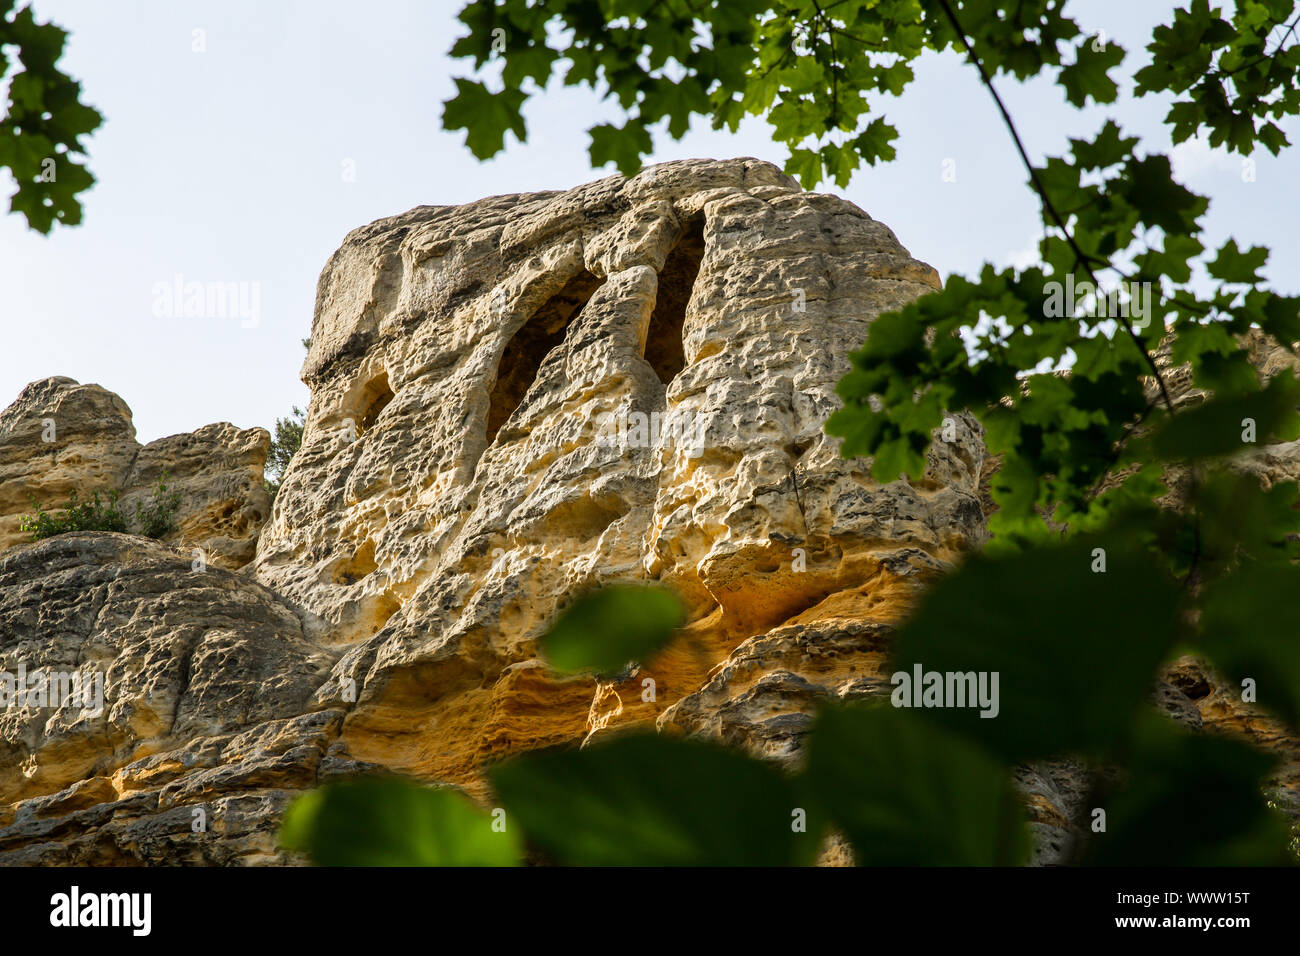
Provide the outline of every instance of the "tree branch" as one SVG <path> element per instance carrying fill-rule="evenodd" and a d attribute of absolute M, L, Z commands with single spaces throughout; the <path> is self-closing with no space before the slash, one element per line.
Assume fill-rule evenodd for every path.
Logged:
<path fill-rule="evenodd" d="M 1101 288 L 1091 265 L 1092 258 L 1083 253 L 1049 195 L 1028 155 L 1014 122 L 992 82 L 992 78 L 974 51 L 948 0 L 937 0 L 967 55 L 968 59 L 976 68 L 984 85 L 995 102 L 1034 188 L 1044 207 L 1058 227 L 1076 258 L 1076 265 L 1081 266 L 1096 287 Z M 1161 371 L 1126 317 L 1118 317 L 1118 321 L 1134 343 L 1150 368 L 1157 383 L 1163 400 L 1171 415 L 1174 414 L 1174 407 Z"/>

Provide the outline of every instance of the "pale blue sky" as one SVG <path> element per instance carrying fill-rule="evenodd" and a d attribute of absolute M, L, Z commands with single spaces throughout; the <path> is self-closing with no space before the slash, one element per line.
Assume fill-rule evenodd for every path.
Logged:
<path fill-rule="evenodd" d="M 474 160 L 458 135 L 440 131 L 441 105 L 468 67 L 444 55 L 458 32 L 452 0 L 324 2 L 34 0 L 39 18 L 57 21 L 72 33 L 63 62 L 107 121 L 89 142 L 90 166 L 99 181 L 85 199 L 85 222 L 46 238 L 29 231 L 20 216 L 0 216 L 0 408 L 8 404 L 28 381 L 61 374 L 114 389 L 131 405 L 142 442 L 217 421 L 266 426 L 308 397 L 298 377 L 318 276 L 327 258 L 351 228 L 420 204 L 455 204 L 499 193 L 571 187 L 609 173 L 588 166 L 586 127 L 616 114 L 586 91 L 556 88 L 528 108 L 530 141 L 485 164 Z M 973 273 L 986 258 L 1002 264 L 1021 259 L 1037 237 L 1036 210 L 1015 153 L 976 74 L 953 58 L 930 56 L 905 96 L 881 108 L 902 133 L 897 161 L 860 172 L 842 194 L 891 227 L 914 255 L 949 273 Z M 1194 142 L 1176 149 L 1176 168 L 1190 186 L 1211 196 L 1209 238 L 1272 246 L 1268 275 L 1282 292 L 1300 292 L 1300 153 L 1257 154 L 1256 182 L 1242 182 L 1240 160 Z M 1160 106 L 1125 101 L 1114 108 L 1074 112 L 1050 83 L 1023 88 L 1004 80 L 999 85 L 1035 156 L 1064 151 L 1066 136 L 1090 135 L 1111 114 L 1151 149 L 1167 149 Z M 181 274 L 186 281 L 259 283 L 260 323 L 247 329 L 236 319 L 156 317 L 154 286 Z M 680 143 L 660 135 L 654 158 L 757 156 L 781 164 L 787 155 L 756 122 L 729 136 L 700 124 Z M 1070 5 L 1081 24 L 1118 40 L 1140 59 L 1152 24 L 1166 16 L 1171 5 L 1097 0 Z M 957 182 L 941 181 L 943 159 L 956 160 Z M 192 52 L 195 29 L 205 30 L 206 53 Z M 344 181 L 344 162 L 355 163 L 355 182 Z M 1285 129 L 1296 141 L 1300 123 Z"/>

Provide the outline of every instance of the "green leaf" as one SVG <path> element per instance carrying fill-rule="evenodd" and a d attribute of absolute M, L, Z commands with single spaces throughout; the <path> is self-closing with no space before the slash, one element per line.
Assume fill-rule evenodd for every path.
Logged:
<path fill-rule="evenodd" d="M 1105 866 L 1213 866 L 1278 865 L 1288 862 L 1286 853 L 1287 829 L 1268 808 L 1262 794 L 1263 779 L 1276 760 L 1243 742 L 1209 734 L 1187 734 L 1166 719 L 1152 715 L 1143 722 L 1138 745 L 1123 788 L 1099 806 L 1107 812 L 1106 831 L 1089 836 L 1089 862 Z"/>
<path fill-rule="evenodd" d="M 622 129 L 603 123 L 588 130 L 591 140 L 589 152 L 593 168 L 614 163 L 620 173 L 626 176 L 632 175 L 641 167 L 641 156 L 652 151 L 653 146 L 649 132 L 639 123 L 630 120 Z"/>
<path fill-rule="evenodd" d="M 678 82 L 661 80 L 653 84 L 646 92 L 642 103 L 641 112 L 646 122 L 653 122 L 663 117 L 668 117 L 668 132 L 672 138 L 679 139 L 688 132 L 691 115 L 704 114 L 709 110 L 709 101 L 704 89 L 696 78 L 688 76 Z"/>
<path fill-rule="evenodd" d="M 822 160 L 820 154 L 814 151 L 803 147 L 792 149 L 783 171 L 797 179 L 801 187 L 806 190 L 814 190 L 821 180 L 822 168 Z"/>
<path fill-rule="evenodd" d="M 466 129 L 466 144 L 477 159 L 487 159 L 504 149 L 505 132 L 512 131 L 520 142 L 526 141 L 526 127 L 520 111 L 526 96 L 517 89 L 505 89 L 493 94 L 481 82 L 456 79 L 457 95 L 444 102 L 443 125 L 447 130 Z"/>
<path fill-rule="evenodd" d="M 820 802 L 852 843 L 858 865 L 1019 865 L 1028 857 L 1029 839 L 1020 803 L 1011 788 L 1007 769 L 972 744 L 914 715 L 888 706 L 830 707 L 819 715 L 809 742 L 808 778 Z"/>
<path fill-rule="evenodd" d="M 948 694 L 948 674 L 984 676 L 988 707 L 966 698 L 966 706 L 924 707 L 922 715 L 981 743 L 1010 762 L 1073 752 L 1103 753 L 1120 744 L 1148 693 L 1156 667 L 1172 647 L 1179 630 L 1179 596 L 1173 584 L 1143 552 L 1117 538 L 1075 539 L 1066 544 L 995 559 L 975 557 L 933 587 L 917 613 L 903 627 L 892 655 L 894 702 L 913 704 L 926 689 L 929 672 L 944 675 L 944 704 L 956 703 L 957 679 Z"/>
<path fill-rule="evenodd" d="M 561 614 L 540 642 L 540 651 L 553 668 L 566 673 L 588 671 L 600 674 L 616 673 L 632 662 L 643 662 L 667 645 L 684 621 L 684 608 L 672 592 L 660 586 L 619 584 L 609 586 L 584 596 Z"/>
<path fill-rule="evenodd" d="M 768 764 L 714 744 L 642 734 L 631 734 L 579 750 L 528 755 L 500 763 L 489 774 L 510 819 L 519 820 L 527 837 L 560 864 L 589 866 L 804 865 L 815 859 L 822 831 L 821 815 L 791 781 Z M 799 832 L 801 816 L 807 827 Z"/>
<path fill-rule="evenodd" d="M 1119 65 L 1124 60 L 1125 50 L 1115 42 L 1105 43 L 1092 38 L 1085 38 L 1076 50 L 1076 62 L 1061 69 L 1059 80 L 1070 103 L 1079 107 L 1084 106 L 1089 98 L 1098 103 L 1109 103 L 1114 101 L 1118 92 L 1118 87 L 1108 74 L 1109 69 Z"/>
<path fill-rule="evenodd" d="M 1284 346 L 1289 349 L 1300 339 L 1300 297 L 1290 297 L 1268 294 L 1268 298 L 1263 307 L 1263 318 L 1260 325 Z"/>
<path fill-rule="evenodd" d="M 299 797 L 287 810 L 281 827 L 281 845 L 288 850 L 305 853 L 319 866 L 513 866 L 520 860 L 520 835 L 507 823 L 504 831 L 493 830 L 493 819 L 460 793 L 451 789 L 434 789 L 393 778 L 363 778 L 324 786 Z"/>
<path fill-rule="evenodd" d="M 1203 469 L 1199 479 L 1190 489 L 1189 507 L 1194 507 L 1199 530 L 1185 546 L 1192 549 L 1185 554 L 1189 567 L 1193 558 L 1198 562 L 1202 581 L 1209 581 L 1229 573 L 1253 574 L 1255 566 L 1274 564 L 1288 565 L 1300 557 L 1300 503 L 1295 482 L 1276 481 L 1265 491 L 1258 477 L 1226 469 Z"/>
<path fill-rule="evenodd" d="M 1113 121 L 1107 120 L 1102 129 L 1092 141 L 1077 139 L 1071 139 L 1073 153 L 1080 169 L 1105 169 L 1118 163 L 1130 156 L 1138 141 L 1137 137 L 1122 137 L 1119 126 Z"/>
<path fill-rule="evenodd" d="M 1217 257 L 1206 265 L 1210 275 L 1225 282 L 1254 284 L 1264 280 L 1257 272 L 1267 263 L 1269 252 L 1268 248 L 1256 246 L 1244 252 L 1239 249 L 1235 239 L 1229 239 L 1218 252 Z"/>
<path fill-rule="evenodd" d="M 882 118 L 878 118 L 871 121 L 861 134 L 851 142 L 854 148 L 868 164 L 874 165 L 877 160 L 891 161 L 896 158 L 895 142 L 898 136 L 897 129 Z"/>
<path fill-rule="evenodd" d="M 542 43 L 534 43 L 529 46 L 507 50 L 504 56 L 502 79 L 506 87 L 517 88 L 527 79 L 533 79 L 539 86 L 544 87 L 549 79 L 557 54 Z"/>
<path fill-rule="evenodd" d="M 1283 148 L 1291 145 L 1284 131 L 1274 123 L 1270 122 L 1264 124 L 1258 132 L 1259 141 L 1275 156 L 1279 155 Z"/>
<path fill-rule="evenodd" d="M 1140 268 L 1140 279 L 1147 281 L 1158 282 L 1160 276 L 1167 275 L 1173 282 L 1187 282 L 1191 276 L 1191 261 L 1204 250 L 1204 246 L 1197 238 L 1188 235 L 1173 234 L 1164 236 L 1162 248 L 1150 248 L 1135 259 Z"/>
<path fill-rule="evenodd" d="M 1234 683 L 1253 679 L 1259 703 L 1300 729 L 1300 599 L 1300 568 L 1289 565 L 1245 566 L 1232 575 L 1208 584 L 1202 599 L 1199 645 Z"/>
<path fill-rule="evenodd" d="M 1204 213 L 1208 205 L 1207 200 L 1185 188 L 1174 179 L 1169 159 L 1165 154 L 1155 154 L 1139 159 L 1133 158 L 1125 165 L 1125 172 L 1119 187 L 1119 194 L 1140 214 L 1142 223 L 1162 229 L 1166 234 L 1179 234 L 1195 231 L 1197 218 Z"/>
<path fill-rule="evenodd" d="M 1265 389 L 1248 395 L 1216 399 L 1177 414 L 1153 437 L 1152 446 L 1156 454 L 1166 460 L 1209 458 L 1236 453 L 1269 441 L 1290 440 L 1300 436 L 1300 417 L 1295 412 L 1300 400 L 1300 384 L 1291 373 L 1277 374 Z"/>
<path fill-rule="evenodd" d="M 873 457 L 872 468 L 872 477 L 884 483 L 905 475 L 916 481 L 921 478 L 925 469 L 925 449 L 928 441 L 925 436 L 912 433 L 889 438 L 879 444 Z"/>

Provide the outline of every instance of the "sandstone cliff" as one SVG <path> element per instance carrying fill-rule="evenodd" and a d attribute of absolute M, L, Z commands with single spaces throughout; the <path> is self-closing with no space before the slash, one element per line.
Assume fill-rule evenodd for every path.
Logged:
<path fill-rule="evenodd" d="M 0 670 L 97 668 L 106 675 L 103 711 L 24 707 L 0 711 L 0 863 L 275 862 L 278 815 L 296 792 L 372 764 L 462 786 L 483 798 L 482 765 L 517 750 L 580 741 L 635 725 L 720 738 L 772 759 L 795 762 L 818 701 L 879 693 L 891 629 L 922 587 L 985 538 L 982 486 L 989 468 L 976 420 L 956 413 L 920 481 L 873 482 L 863 461 L 844 461 L 822 429 L 838 382 L 873 318 L 939 286 L 936 271 L 911 257 L 887 227 L 835 196 L 808 194 L 767 162 L 674 162 L 562 192 L 491 197 L 462 207 L 421 207 L 353 231 L 323 270 L 303 375 L 312 392 L 302 443 L 264 527 L 259 506 L 266 433 L 216 426 L 139 448 L 124 403 L 110 392 L 58 378 L 32 385 L 0 420 L 0 595 Z M 643 668 L 602 681 L 554 678 L 536 657 L 536 640 L 559 607 L 590 585 L 642 579 L 666 581 L 685 598 L 690 622 L 679 644 Z M 22 545 L 13 530 L 30 488 L 47 501 L 75 487 L 147 488 L 164 466 L 187 489 L 182 528 L 172 543 L 93 533 Z M 1024 769 L 1020 783 L 1038 829 L 1040 862 L 1057 858 L 1079 819 L 1080 768 L 1065 764 Z M 1167 709 L 1198 723 L 1190 677 L 1161 690 Z M 172 545 L 206 547 L 225 558 L 202 571 Z M 44 450 L 38 430 L 52 408 L 64 443 Z"/>
<path fill-rule="evenodd" d="M 271 437 L 265 429 L 240 430 L 227 423 L 208 425 L 192 433 L 172 436 L 141 446 L 136 440 L 130 409 L 119 396 L 97 385 L 80 385 L 70 378 L 59 377 L 31 383 L 0 416 L 0 552 L 30 537 L 18 529 L 22 517 L 33 513 L 33 501 L 50 510 L 63 506 L 74 489 L 83 499 L 95 492 L 119 491 L 119 510 L 131 517 L 137 504 L 146 504 L 165 472 L 169 490 L 180 494 L 175 530 L 166 540 L 188 549 L 203 549 L 205 559 L 221 567 L 238 568 L 252 559 L 259 531 L 271 508 L 262 477 Z"/>

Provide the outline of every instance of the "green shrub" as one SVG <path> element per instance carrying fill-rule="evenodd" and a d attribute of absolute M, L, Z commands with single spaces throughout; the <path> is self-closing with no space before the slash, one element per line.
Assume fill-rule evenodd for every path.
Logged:
<path fill-rule="evenodd" d="M 175 514 L 179 507 L 181 497 L 178 491 L 169 492 L 166 482 L 168 474 L 164 471 L 152 496 L 147 504 L 137 503 L 136 514 L 138 533 L 159 540 L 176 529 Z"/>
<path fill-rule="evenodd" d="M 33 542 L 61 534 L 82 531 L 133 533 L 118 506 L 119 492 L 115 489 L 107 492 L 103 501 L 98 491 L 92 493 L 89 499 L 82 499 L 74 488 L 67 504 L 60 509 L 48 511 L 32 498 L 35 514 L 21 518 L 20 530 L 30 534 Z M 161 539 L 176 529 L 175 515 L 179 507 L 181 497 L 179 492 L 168 490 L 167 475 L 164 471 L 153 494 L 148 501 L 136 504 L 136 533 L 155 539 Z"/>
<path fill-rule="evenodd" d="M 304 412 L 296 406 L 292 406 L 292 417 L 277 419 L 266 464 L 266 471 L 268 476 L 265 480 L 266 491 L 273 502 L 277 494 L 284 474 L 288 467 L 290 461 L 300 448 L 305 420 Z"/>
<path fill-rule="evenodd" d="M 125 518 L 117 508 L 118 492 L 114 490 L 108 492 L 106 504 L 101 501 L 99 491 L 94 492 L 89 500 L 81 500 L 75 488 L 71 493 L 69 501 L 62 510 L 55 513 L 48 512 L 32 499 L 36 513 L 21 520 L 20 531 L 31 533 L 31 542 L 61 534 L 80 531 L 102 531 L 126 533 L 128 529 Z"/>

